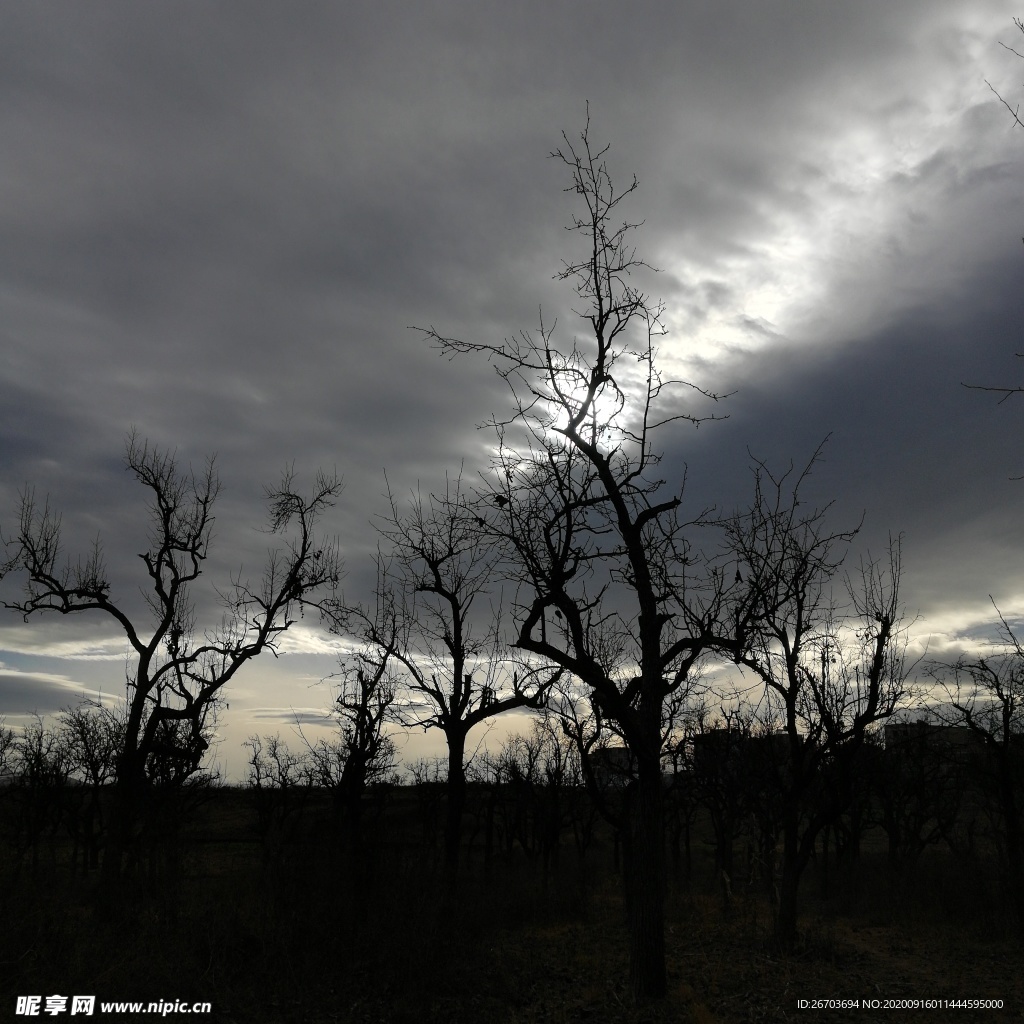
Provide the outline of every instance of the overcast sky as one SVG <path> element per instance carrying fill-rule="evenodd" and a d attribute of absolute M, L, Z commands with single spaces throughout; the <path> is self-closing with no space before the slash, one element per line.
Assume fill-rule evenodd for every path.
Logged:
<path fill-rule="evenodd" d="M 491 342 L 557 317 L 571 338 L 570 294 L 551 277 L 574 252 L 565 168 L 546 155 L 584 125 L 586 102 L 616 181 L 640 180 L 626 215 L 646 222 L 635 238 L 639 253 L 662 272 L 644 284 L 667 304 L 664 360 L 704 387 L 731 392 L 727 421 L 663 435 L 670 473 L 687 471 L 692 502 L 730 508 L 750 493 L 749 451 L 777 466 L 806 460 L 826 434 L 832 437 L 813 483 L 819 501 L 836 500 L 836 525 L 866 520 L 858 551 L 881 551 L 888 533 L 904 534 L 904 595 L 918 641 L 940 655 L 991 633 L 990 594 L 1015 621 L 1024 618 L 1024 480 L 1024 397 L 1006 402 L 960 385 L 1021 383 L 1024 138 L 985 80 L 1016 105 L 1024 72 L 1012 6 L 985 0 L 726 2 L 509 4 L 109 2 L 0 4 L 0 528 L 9 536 L 19 489 L 29 482 L 62 510 L 69 553 L 102 534 L 117 591 L 130 600 L 141 580 L 145 495 L 123 472 L 123 440 L 130 427 L 196 465 L 215 452 L 223 484 L 211 577 L 242 564 L 257 573 L 264 551 L 262 492 L 292 460 L 301 481 L 335 467 L 347 486 L 329 524 L 346 553 L 348 597 L 365 595 L 386 473 L 397 494 L 439 486 L 447 470 L 478 465 L 488 441 L 474 426 L 507 401 L 486 363 L 441 360 L 409 325 Z M 52 712 L 83 692 L 123 693 L 125 643 L 102 618 L 18 620 L 0 619 L 0 712 L 16 725 L 27 711 Z M 231 776 L 242 774 L 241 738 L 277 730 L 329 703 L 330 645 L 307 623 L 283 658 L 251 664 L 230 688 L 219 756 Z M 415 737 L 409 757 L 434 748 Z"/>

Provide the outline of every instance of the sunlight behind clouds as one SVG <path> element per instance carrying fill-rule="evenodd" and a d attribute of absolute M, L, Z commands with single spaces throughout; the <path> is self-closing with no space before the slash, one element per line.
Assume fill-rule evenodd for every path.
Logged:
<path fill-rule="evenodd" d="M 75 661 L 113 661 L 124 662 L 129 652 L 125 638 L 116 636 L 102 637 L 84 635 L 75 639 L 57 639 L 27 625 L 6 629 L 4 635 L 4 652 L 12 654 L 43 657 Z"/>
<path fill-rule="evenodd" d="M 945 611 L 930 613 L 927 624 L 930 635 L 928 639 L 929 656 L 946 661 L 951 653 L 954 658 L 962 653 L 971 656 L 978 656 L 991 653 L 993 645 L 1001 645 L 1000 631 L 993 602 L 979 602 L 969 605 L 962 603 Z M 1019 593 L 997 603 L 998 610 L 1015 631 L 1024 617 L 1024 593 Z"/>
<path fill-rule="evenodd" d="M 971 190 L 995 184 L 1008 160 L 1019 162 L 1019 142 L 983 80 L 981 70 L 1006 31 L 1004 21 L 978 16 L 972 28 L 952 27 L 924 33 L 911 63 L 885 66 L 871 82 L 848 74 L 831 83 L 827 92 L 793 111 L 792 148 L 784 157 L 774 156 L 775 174 L 758 198 L 736 195 L 737 205 L 750 204 L 744 245 L 728 245 L 722 239 L 684 229 L 676 243 L 667 229 L 656 257 L 666 276 L 652 285 L 669 284 L 666 323 L 671 332 L 662 349 L 684 375 L 699 381 L 710 371 L 781 342 L 818 345 L 862 334 L 921 297 L 914 285 L 923 273 L 933 287 L 936 264 L 950 279 L 961 273 L 966 253 L 944 259 L 934 249 L 940 229 L 935 221 L 956 217 Z M 907 77 L 921 82 L 912 95 L 907 95 Z M 842 309 L 841 333 L 835 332 L 836 309 Z M 828 320 L 832 326 L 827 337 L 819 329 Z"/>
<path fill-rule="evenodd" d="M 322 655 L 335 657 L 353 651 L 357 645 L 353 641 L 336 636 L 319 627 L 318 619 L 311 617 L 311 622 L 299 621 L 280 637 L 278 643 L 280 654 L 301 654 Z"/>

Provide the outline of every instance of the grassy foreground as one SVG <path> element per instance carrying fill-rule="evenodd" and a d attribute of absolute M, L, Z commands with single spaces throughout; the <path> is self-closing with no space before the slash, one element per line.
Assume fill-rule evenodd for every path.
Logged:
<path fill-rule="evenodd" d="M 506 1024 L 575 1022 L 892 1021 L 987 1021 L 1024 1019 L 1024 956 L 986 871 L 967 873 L 942 849 L 929 850 L 913 871 L 895 878 L 870 842 L 855 866 L 830 868 L 827 898 L 815 872 L 804 881 L 802 946 L 790 957 L 775 956 L 771 946 L 771 903 L 765 885 L 734 886 L 728 896 L 715 876 L 707 837 L 695 836 L 692 878 L 675 877 L 669 896 L 669 998 L 660 1005 L 629 1005 L 624 918 L 610 840 L 600 834 L 582 866 L 571 846 L 547 870 L 515 849 L 495 859 L 488 871 L 472 859 L 457 893 L 445 893 L 436 851 L 388 829 L 388 811 L 358 858 L 328 829 L 314 829 L 270 849 L 254 835 L 243 795 L 226 791 L 212 800 L 182 839 L 177 859 L 158 849 L 142 866 L 120 914 L 95 905 L 96 873 L 70 872 L 59 840 L 46 847 L 35 868 L 6 855 L 0 892 L 0 1019 L 13 1019 L 17 995 L 92 994 L 99 1000 L 210 1001 L 215 1021 Z M 1004 1009 L 886 1009 L 884 1000 L 1003 999 Z M 800 1008 L 798 999 L 859 999 L 856 1009 Z"/>

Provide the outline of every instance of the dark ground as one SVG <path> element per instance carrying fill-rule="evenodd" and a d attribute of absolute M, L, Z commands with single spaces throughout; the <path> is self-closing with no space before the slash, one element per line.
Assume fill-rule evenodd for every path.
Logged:
<path fill-rule="evenodd" d="M 436 849 L 424 844 L 412 790 L 399 790 L 370 832 L 359 857 L 314 813 L 287 843 L 260 842 L 246 793 L 217 789 L 180 839 L 177 861 L 163 845 L 141 863 L 121 912 L 95 904 L 96 872 L 68 871 L 69 842 L 56 835 L 41 843 L 37 867 L 4 847 L 0 894 L 0 1017 L 13 1019 L 16 995 L 93 994 L 99 1000 L 190 1000 L 211 1002 L 214 1021 L 454 1024 L 595 1022 L 886 1021 L 1024 1021 L 1024 954 L 999 895 L 995 868 L 981 861 L 970 872 L 942 847 L 928 849 L 914 868 L 897 874 L 888 868 L 880 836 L 869 836 L 856 865 L 832 865 L 827 899 L 822 894 L 819 864 L 803 882 L 801 944 L 792 956 L 773 954 L 768 884 L 735 885 L 728 901 L 713 869 L 710 836 L 697 827 L 692 878 L 673 877 L 668 907 L 669 995 L 663 1004 L 637 1008 L 629 1005 L 624 918 L 610 837 L 600 829 L 582 867 L 570 839 L 548 871 L 517 848 L 498 857 L 486 872 L 477 849 L 455 897 L 445 895 Z M 940 1007 L 887 1010 L 884 1000 L 1002 999 L 1003 1010 Z M 798 999 L 859 999 L 858 1009 L 800 1009 Z M 97 1019 L 132 1020 L 131 1014 L 101 1015 Z"/>

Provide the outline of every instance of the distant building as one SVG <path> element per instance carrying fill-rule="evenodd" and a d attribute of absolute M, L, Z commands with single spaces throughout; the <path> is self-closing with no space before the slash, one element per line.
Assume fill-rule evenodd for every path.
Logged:
<path fill-rule="evenodd" d="M 788 765 L 790 754 L 788 734 L 782 732 L 754 735 L 740 730 L 719 728 L 693 737 L 693 762 L 695 773 L 706 778 L 726 774 L 768 773 Z"/>
<path fill-rule="evenodd" d="M 624 746 L 608 746 L 592 750 L 589 755 L 590 764 L 594 774 L 595 781 L 600 789 L 623 789 L 636 777 L 631 752 Z"/>
<path fill-rule="evenodd" d="M 923 719 L 912 722 L 892 722 L 885 725 L 884 729 L 885 745 L 886 749 L 896 749 L 910 745 L 922 746 L 934 751 L 965 752 L 978 749 L 983 745 L 983 741 L 975 731 L 965 726 L 951 726 L 931 723 Z"/>
<path fill-rule="evenodd" d="M 693 759 L 694 771 L 701 777 L 717 776 L 738 769 L 742 757 L 741 750 L 747 736 L 740 731 L 723 728 L 716 728 L 693 736 Z"/>
<path fill-rule="evenodd" d="M 600 790 L 623 790 L 636 780 L 637 776 L 636 762 L 628 748 L 621 745 L 593 749 L 588 756 L 596 784 Z M 662 785 L 665 790 L 689 783 L 692 773 L 687 769 L 670 771 L 663 762 L 661 774 Z"/>
<path fill-rule="evenodd" d="M 931 765 L 943 775 L 963 777 L 964 772 L 972 773 L 984 767 L 987 756 L 984 739 L 979 733 L 965 726 L 951 726 L 931 723 L 922 719 L 917 721 L 889 723 L 884 727 L 885 749 L 888 759 L 896 758 L 896 763 L 915 764 L 926 768 Z"/>

